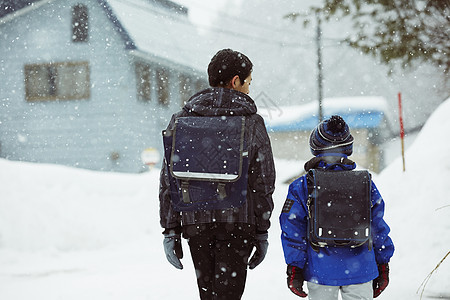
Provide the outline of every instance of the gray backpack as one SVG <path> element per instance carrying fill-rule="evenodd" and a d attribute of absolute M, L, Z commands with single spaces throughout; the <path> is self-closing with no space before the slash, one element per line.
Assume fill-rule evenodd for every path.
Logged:
<path fill-rule="evenodd" d="M 242 206 L 246 202 L 249 162 L 245 138 L 245 116 L 189 116 L 187 117 L 180 117 L 176 119 L 173 131 L 163 131 L 163 137 L 165 152 L 165 159 L 167 163 L 170 185 L 171 200 L 175 211 L 199 211 L 225 209 Z"/>
<path fill-rule="evenodd" d="M 372 248 L 371 227 L 371 178 L 370 174 L 367 170 L 357 171 L 332 171 L 312 169 L 307 173 L 308 201 L 308 239 L 312 246 L 316 250 L 321 247 L 331 246 L 336 247 L 358 247 L 367 243 L 370 250 Z"/>

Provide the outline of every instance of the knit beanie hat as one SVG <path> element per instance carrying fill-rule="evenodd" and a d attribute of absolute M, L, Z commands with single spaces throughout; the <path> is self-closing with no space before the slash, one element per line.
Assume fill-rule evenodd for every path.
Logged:
<path fill-rule="evenodd" d="M 309 141 L 312 154 L 316 156 L 325 153 L 341 153 L 350 156 L 353 151 L 353 141 L 354 139 L 350 132 L 349 128 L 343 118 L 337 115 L 333 115 L 332 117 L 321 122 L 311 133 Z"/>

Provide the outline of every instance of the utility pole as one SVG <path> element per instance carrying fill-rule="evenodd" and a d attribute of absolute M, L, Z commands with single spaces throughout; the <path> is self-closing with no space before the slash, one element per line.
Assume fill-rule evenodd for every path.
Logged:
<path fill-rule="evenodd" d="M 321 18 L 320 13 L 316 13 L 317 21 L 317 35 L 316 39 L 317 47 L 317 56 L 318 78 L 317 76 L 318 84 L 318 93 L 319 109 L 318 114 L 319 121 L 320 123 L 323 119 L 323 108 L 322 110 L 323 102 L 323 77 L 322 70 L 323 72 L 322 63 L 322 52 L 321 33 L 322 35 L 321 28 Z"/>

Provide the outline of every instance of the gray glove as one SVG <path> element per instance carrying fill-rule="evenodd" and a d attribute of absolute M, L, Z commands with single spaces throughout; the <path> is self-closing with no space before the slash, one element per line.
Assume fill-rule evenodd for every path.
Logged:
<path fill-rule="evenodd" d="M 163 243 L 164 249 L 167 259 L 172 265 L 178 269 L 183 269 L 183 266 L 180 260 L 183 256 L 182 246 L 181 241 L 181 235 L 176 233 L 166 233 L 168 234 L 164 234 L 164 238 Z"/>
<path fill-rule="evenodd" d="M 253 255 L 250 259 L 249 264 L 249 269 L 253 269 L 261 263 L 264 259 L 266 255 L 268 247 L 269 244 L 267 240 L 268 238 L 268 233 L 266 232 L 264 233 L 260 233 L 255 235 L 254 245 L 256 249 Z"/>

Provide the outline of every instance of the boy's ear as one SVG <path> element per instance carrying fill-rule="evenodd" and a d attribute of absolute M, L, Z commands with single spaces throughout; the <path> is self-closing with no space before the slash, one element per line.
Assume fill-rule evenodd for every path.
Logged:
<path fill-rule="evenodd" d="M 238 75 L 236 75 L 231 79 L 230 83 L 232 88 L 235 88 L 239 85 L 237 84 L 241 84 L 240 79 Z"/>

